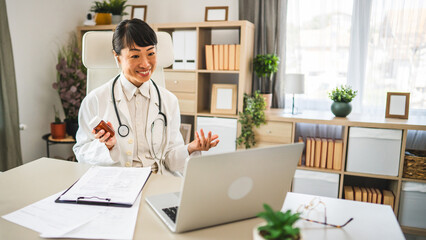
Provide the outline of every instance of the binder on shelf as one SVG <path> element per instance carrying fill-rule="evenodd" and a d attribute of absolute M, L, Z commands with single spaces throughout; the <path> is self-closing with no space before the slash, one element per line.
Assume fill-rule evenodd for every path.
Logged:
<path fill-rule="evenodd" d="M 342 159 L 343 143 L 342 140 L 335 140 L 334 142 L 334 146 L 333 169 L 338 170 L 340 170 L 341 169 Z"/>
<path fill-rule="evenodd" d="M 184 69 L 195 70 L 196 68 L 196 47 L 195 47 L 197 43 L 196 36 L 196 31 L 184 31 L 184 43 L 185 41 L 184 50 Z"/>
<path fill-rule="evenodd" d="M 326 165 L 327 169 L 333 169 L 333 164 L 334 148 L 334 141 L 332 139 L 328 139 L 327 142 L 327 161 Z"/>
<path fill-rule="evenodd" d="M 354 191 L 352 187 L 353 186 L 344 186 L 344 189 L 345 199 L 350 200 L 354 200 Z"/>
<path fill-rule="evenodd" d="M 236 56 L 235 49 L 236 51 L 236 46 L 235 44 L 231 44 L 230 46 L 229 44 L 229 70 L 235 70 L 235 60 Z"/>
<path fill-rule="evenodd" d="M 390 205 L 393 210 L 394 208 L 394 198 L 395 198 L 392 192 L 388 190 L 383 190 L 383 204 Z"/>
<path fill-rule="evenodd" d="M 361 189 L 357 186 L 355 186 L 353 187 L 355 195 L 355 200 L 358 201 L 362 201 L 362 193 Z"/>
<path fill-rule="evenodd" d="M 213 62 L 214 70 L 219 70 L 219 45 L 213 45 L 213 56 L 214 64 Z"/>
<path fill-rule="evenodd" d="M 371 202 L 373 203 L 377 203 L 377 193 L 375 189 L 373 187 L 371 190 L 372 194 L 372 198 Z"/>
<path fill-rule="evenodd" d="M 307 137 L 306 139 L 306 143 L 305 160 L 305 165 L 306 167 L 310 167 L 311 151 L 311 145 L 312 141 L 310 137 Z"/>
<path fill-rule="evenodd" d="M 377 202 L 375 203 L 382 204 L 382 194 L 379 189 L 376 188 L 375 190 L 377 194 Z"/>
<path fill-rule="evenodd" d="M 321 148 L 322 150 L 321 144 L 322 142 L 320 138 L 315 138 L 315 156 L 314 167 L 318 168 L 320 167 L 321 153 Z"/>
<path fill-rule="evenodd" d="M 321 139 L 321 152 L 320 167 L 322 168 L 326 168 L 327 158 L 327 139 Z"/>
<path fill-rule="evenodd" d="M 100 166 L 92 166 L 82 177 L 58 197 L 54 202 L 61 203 L 86 204 L 93 205 L 115 206 L 124 207 L 131 207 L 136 200 L 151 173 L 151 167 L 139 168 L 106 167 Z M 124 176 L 127 181 L 122 181 Z"/>
<path fill-rule="evenodd" d="M 174 31 L 172 34 L 173 40 L 174 60 L 173 65 L 173 69 L 184 69 L 185 67 L 185 32 L 183 31 Z"/>
<path fill-rule="evenodd" d="M 235 61 L 235 70 L 239 70 L 240 66 L 240 45 L 236 45 Z"/>
<path fill-rule="evenodd" d="M 310 167 L 314 167 L 315 163 L 314 165 L 315 161 L 315 153 L 316 145 L 315 138 L 311 138 L 311 144 L 310 159 Z"/>
<path fill-rule="evenodd" d="M 206 69 L 208 70 L 212 70 L 214 69 L 213 64 L 213 46 L 211 45 L 205 45 L 205 49 L 206 65 Z"/>
<path fill-rule="evenodd" d="M 302 165 L 303 151 L 302 154 L 299 160 L 298 166 L 301 166 Z M 303 139 L 304 138 L 300 136 L 298 139 L 299 142 L 304 142 Z"/>
<path fill-rule="evenodd" d="M 372 201 L 372 192 L 370 188 L 366 188 L 367 192 L 367 202 L 371 203 Z"/>
<path fill-rule="evenodd" d="M 224 45 L 224 70 L 229 70 L 229 45 Z"/>
<path fill-rule="evenodd" d="M 367 194 L 366 188 L 362 187 L 359 189 L 361 189 L 362 197 L 362 202 L 367 202 L 368 197 Z"/>

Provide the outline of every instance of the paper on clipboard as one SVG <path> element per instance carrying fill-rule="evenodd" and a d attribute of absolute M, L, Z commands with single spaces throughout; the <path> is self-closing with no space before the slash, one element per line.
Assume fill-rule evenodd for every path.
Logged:
<path fill-rule="evenodd" d="M 138 195 L 141 191 L 151 172 L 151 168 L 134 168 L 112 167 L 92 166 L 80 179 L 61 195 L 57 198 L 56 202 L 63 203 L 70 203 L 93 204 L 113 206 L 120 206 L 131 207 L 135 201 Z"/>

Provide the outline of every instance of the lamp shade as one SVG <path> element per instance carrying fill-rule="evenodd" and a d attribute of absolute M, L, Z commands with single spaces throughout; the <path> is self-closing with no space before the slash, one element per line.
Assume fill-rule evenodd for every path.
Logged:
<path fill-rule="evenodd" d="M 285 77 L 285 91 L 286 93 L 299 94 L 303 94 L 304 92 L 304 75 L 302 74 L 286 74 Z"/>

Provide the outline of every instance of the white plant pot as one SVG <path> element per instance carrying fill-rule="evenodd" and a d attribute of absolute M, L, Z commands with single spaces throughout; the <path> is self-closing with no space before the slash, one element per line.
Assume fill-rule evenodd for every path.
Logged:
<path fill-rule="evenodd" d="M 265 225 L 265 223 L 259 223 L 261 224 L 257 224 L 253 229 L 253 240 L 265 240 L 265 238 L 263 238 L 260 234 L 258 230 L 258 227 Z"/>
<path fill-rule="evenodd" d="M 122 15 L 112 15 L 112 24 L 117 24 L 121 22 L 122 20 Z"/>

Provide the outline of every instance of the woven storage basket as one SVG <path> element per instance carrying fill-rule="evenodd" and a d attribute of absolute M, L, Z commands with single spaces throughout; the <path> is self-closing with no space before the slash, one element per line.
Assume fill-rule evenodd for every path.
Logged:
<path fill-rule="evenodd" d="M 404 162 L 403 177 L 407 178 L 420 179 L 425 180 L 426 178 L 426 151 L 418 150 L 407 150 L 405 155 Z M 407 151 L 408 152 L 414 155 L 415 156 L 409 155 L 407 155 Z"/>

